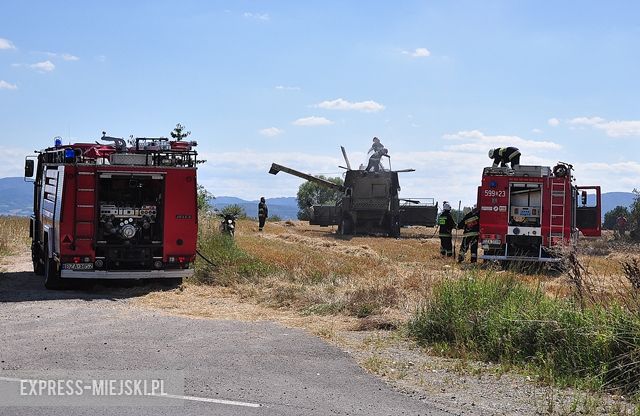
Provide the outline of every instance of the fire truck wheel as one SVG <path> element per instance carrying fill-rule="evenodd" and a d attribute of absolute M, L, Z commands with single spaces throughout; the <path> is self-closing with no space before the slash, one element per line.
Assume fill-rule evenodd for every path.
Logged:
<path fill-rule="evenodd" d="M 42 261 L 42 259 L 38 254 L 38 253 L 33 252 L 32 255 L 32 260 L 34 273 L 39 276 L 43 276 L 45 272 L 44 265 Z"/>
<path fill-rule="evenodd" d="M 60 276 L 60 271 L 58 270 L 56 262 L 49 258 L 48 249 L 45 249 L 45 257 L 44 272 L 45 280 L 44 284 L 47 289 L 54 290 L 63 289 L 63 284 L 62 280 Z"/>
<path fill-rule="evenodd" d="M 160 279 L 160 282 L 162 286 L 169 287 L 178 287 L 183 284 L 183 279 L 181 278 L 169 278 L 167 279 Z"/>
<path fill-rule="evenodd" d="M 44 270 L 44 265 L 37 260 L 34 260 L 33 262 L 33 266 L 34 274 L 38 275 L 39 276 L 43 276 L 45 271 Z"/>

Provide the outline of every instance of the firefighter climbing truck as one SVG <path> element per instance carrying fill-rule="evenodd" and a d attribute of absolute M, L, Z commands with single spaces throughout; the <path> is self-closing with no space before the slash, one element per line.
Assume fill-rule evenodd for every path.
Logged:
<path fill-rule="evenodd" d="M 542 166 L 489 167 L 483 170 L 482 184 L 478 189 L 478 206 L 480 210 L 480 232 L 479 241 L 484 253 L 480 258 L 487 260 L 555 262 L 559 260 L 560 247 L 570 247 L 576 245 L 580 232 L 584 236 L 601 236 L 601 192 L 599 186 L 576 186 L 572 175 L 573 167 L 565 163 L 560 163 L 552 169 Z"/>
<path fill-rule="evenodd" d="M 33 212 L 30 223 L 30 233 L 34 273 L 44 276 L 46 287 L 52 289 L 62 288 L 72 279 L 132 279 L 161 278 L 174 284 L 191 275 L 196 252 L 197 228 L 197 193 L 196 176 L 197 154 L 193 148 L 197 142 L 171 141 L 165 138 L 145 138 L 131 139 L 129 148 L 124 139 L 108 137 L 103 133 L 102 140 L 110 143 L 80 143 L 64 145 L 57 138 L 55 146 L 36 152 L 38 156 L 27 156 L 25 167 L 25 178 L 34 183 L 33 200 Z"/>

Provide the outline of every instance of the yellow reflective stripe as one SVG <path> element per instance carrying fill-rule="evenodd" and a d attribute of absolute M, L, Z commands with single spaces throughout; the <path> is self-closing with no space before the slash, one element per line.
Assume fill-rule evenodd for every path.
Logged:
<path fill-rule="evenodd" d="M 509 156 L 509 158 L 510 160 L 517 156 L 521 154 L 522 153 L 518 150 L 514 152 Z"/>
<path fill-rule="evenodd" d="M 465 224 L 471 222 L 480 220 L 478 216 L 474 216 L 472 217 L 468 218 L 470 219 L 465 220 Z"/>
<path fill-rule="evenodd" d="M 467 237 L 470 236 L 475 236 L 479 235 L 479 232 L 475 231 L 471 231 L 469 232 L 465 232 L 464 231 L 463 236 Z"/>

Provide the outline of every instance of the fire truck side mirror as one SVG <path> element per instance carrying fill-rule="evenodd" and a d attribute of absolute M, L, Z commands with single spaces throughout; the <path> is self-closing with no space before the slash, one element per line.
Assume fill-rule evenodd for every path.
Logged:
<path fill-rule="evenodd" d="M 582 190 L 584 191 L 581 192 L 581 202 L 583 206 L 587 205 L 587 191 Z"/>
<path fill-rule="evenodd" d="M 25 161 L 25 168 L 24 175 L 25 181 L 30 182 L 34 182 L 35 180 L 35 159 L 34 157 L 30 157 L 28 156 Z"/>

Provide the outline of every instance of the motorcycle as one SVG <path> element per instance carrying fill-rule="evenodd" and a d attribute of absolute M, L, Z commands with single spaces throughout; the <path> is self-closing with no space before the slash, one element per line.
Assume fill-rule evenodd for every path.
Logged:
<path fill-rule="evenodd" d="M 222 234 L 225 234 L 233 238 L 235 234 L 236 216 L 232 214 L 218 214 L 222 219 L 220 225 L 220 230 Z"/>

